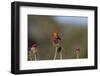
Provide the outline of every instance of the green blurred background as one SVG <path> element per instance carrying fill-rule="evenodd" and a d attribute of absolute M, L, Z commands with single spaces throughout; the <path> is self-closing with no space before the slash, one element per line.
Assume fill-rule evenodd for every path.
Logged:
<path fill-rule="evenodd" d="M 62 53 L 63 55 L 63 59 L 76 59 L 76 55 L 75 50 L 76 48 L 80 48 L 80 51 L 79 58 L 87 58 L 88 56 L 88 42 L 87 40 L 88 29 L 87 25 L 88 19 L 87 17 L 69 16 L 54 16 L 38 15 L 30 15 L 26 16 L 28 17 L 28 51 L 30 47 L 31 49 L 32 43 L 34 40 L 37 44 L 38 46 L 37 50 L 38 48 L 37 59 L 40 60 L 52 60 L 54 56 L 55 50 L 54 46 L 53 45 L 52 33 L 55 31 L 57 31 L 62 39 L 62 46 L 64 49 Z"/>

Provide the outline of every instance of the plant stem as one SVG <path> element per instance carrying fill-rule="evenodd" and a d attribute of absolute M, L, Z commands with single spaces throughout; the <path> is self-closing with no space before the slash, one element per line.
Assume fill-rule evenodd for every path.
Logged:
<path fill-rule="evenodd" d="M 58 53 L 60 54 L 60 58 L 62 61 L 62 52 Z"/>
<path fill-rule="evenodd" d="M 77 53 L 77 60 L 79 57 L 79 53 Z"/>
<path fill-rule="evenodd" d="M 36 54 L 34 56 L 36 62 L 37 58 L 37 55 Z"/>
<path fill-rule="evenodd" d="M 54 61 L 56 59 L 57 53 L 57 48 L 56 46 L 55 50 Z"/>

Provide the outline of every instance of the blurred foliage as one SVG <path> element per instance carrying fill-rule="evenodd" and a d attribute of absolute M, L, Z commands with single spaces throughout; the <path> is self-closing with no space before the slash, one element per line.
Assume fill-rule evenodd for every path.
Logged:
<path fill-rule="evenodd" d="M 32 45 L 32 42 L 36 42 L 38 46 L 37 49 L 38 49 L 37 58 L 39 60 L 49 60 L 53 59 L 55 51 L 55 49 L 53 45 L 52 34 L 52 32 L 57 31 L 61 37 L 62 39 L 62 46 L 64 49 L 62 53 L 63 55 L 63 59 L 76 59 L 76 55 L 75 50 L 76 48 L 80 48 L 80 51 L 79 58 L 87 58 L 88 56 L 88 47 L 87 49 L 88 45 L 87 41 L 88 37 L 87 39 L 88 35 L 86 34 L 88 34 L 87 25 L 84 26 L 78 25 L 75 24 L 74 26 L 70 24 L 61 24 L 57 22 L 52 18 L 55 16 L 50 16 L 34 15 L 28 15 L 28 49 L 29 47 L 28 52 Z M 64 33 L 63 34 L 63 35 L 60 34 Z"/>

